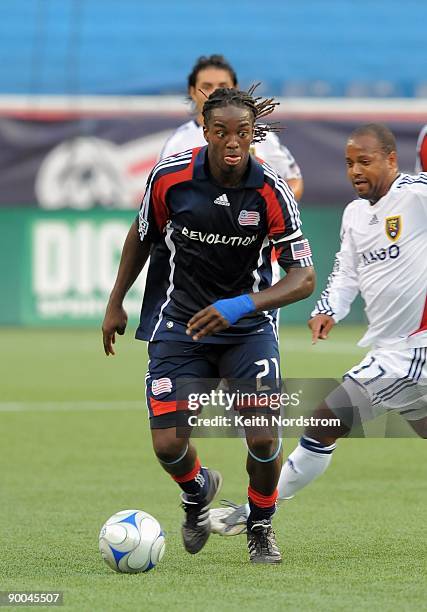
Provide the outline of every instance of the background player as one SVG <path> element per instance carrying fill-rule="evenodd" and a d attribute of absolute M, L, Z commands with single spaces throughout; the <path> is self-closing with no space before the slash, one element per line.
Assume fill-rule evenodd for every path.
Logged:
<path fill-rule="evenodd" d="M 347 174 L 358 196 L 344 211 L 341 233 L 341 247 L 326 289 L 322 293 L 309 322 L 313 343 L 326 338 L 334 325 L 348 314 L 352 303 L 359 290 L 365 302 L 369 326 L 359 345 L 372 347 L 362 362 L 347 372 L 342 385 L 329 396 L 313 416 L 323 418 L 341 418 L 341 427 L 334 429 L 309 429 L 283 466 L 279 482 L 279 500 L 288 498 L 325 471 L 330 463 L 336 440 L 350 431 L 355 414 L 352 406 L 361 413 L 355 416 L 364 420 L 373 418 L 387 410 L 395 410 L 403 415 L 418 434 L 426 438 L 427 387 L 427 174 L 422 173 L 417 176 L 399 174 L 395 138 L 389 129 L 379 124 L 369 124 L 356 129 L 349 138 L 346 149 Z M 246 510 L 243 505 L 234 509 L 211 510 L 212 529 L 226 536 L 241 532 Z"/>
<path fill-rule="evenodd" d="M 216 89 L 221 87 L 232 88 L 238 88 L 237 76 L 233 68 L 223 56 L 217 54 L 206 57 L 202 56 L 197 61 L 188 77 L 187 90 L 189 96 L 194 104 L 195 118 L 180 126 L 170 137 L 166 142 L 160 154 L 161 159 L 188 149 L 205 145 L 203 130 L 203 116 L 202 109 L 207 97 Z M 300 169 L 288 148 L 281 144 L 277 136 L 273 132 L 268 132 L 264 141 L 252 145 L 251 152 L 269 164 L 287 183 L 293 191 L 296 199 L 300 199 L 303 192 L 303 181 Z"/>
<path fill-rule="evenodd" d="M 161 464 L 183 490 L 182 499 L 186 517 L 182 530 L 185 549 L 192 554 L 200 551 L 209 536 L 209 504 L 220 486 L 221 478 L 217 472 L 201 467 L 195 448 L 186 437 L 177 437 L 176 429 L 183 414 L 177 405 L 176 380 L 212 378 L 256 379 L 267 363 L 279 365 L 279 354 L 273 309 L 306 298 L 313 290 L 314 278 L 308 241 L 302 237 L 298 208 L 291 190 L 270 168 L 249 155 L 250 143 L 264 136 L 269 127 L 255 124 L 255 119 L 270 113 L 275 104 L 256 101 L 251 95 L 232 89 L 218 89 L 209 97 L 203 109 L 206 146 L 160 161 L 151 173 L 137 222 L 130 228 L 123 250 L 117 278 L 109 300 L 103 325 L 104 350 L 107 355 L 114 354 L 115 333 L 124 333 L 127 321 L 122 301 L 150 255 L 150 264 L 137 338 L 149 341 L 149 371 L 147 375 L 147 397 L 154 450 Z M 272 435 L 247 436 L 249 487 L 248 545 L 251 562 L 277 563 L 282 561 L 271 525 L 277 494 L 276 487 L 281 465 L 281 445 Z M 271 243 L 277 248 L 280 262 L 287 275 L 271 288 Z"/>
<path fill-rule="evenodd" d="M 416 172 L 427 172 L 427 123 L 421 130 L 418 137 L 416 152 L 416 164 L 415 168 Z"/>

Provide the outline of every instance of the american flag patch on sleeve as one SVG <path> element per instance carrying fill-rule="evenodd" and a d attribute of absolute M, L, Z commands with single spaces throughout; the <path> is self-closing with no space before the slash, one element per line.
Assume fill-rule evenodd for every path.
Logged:
<path fill-rule="evenodd" d="M 312 254 L 310 245 L 308 239 L 304 239 L 299 241 L 293 242 L 291 244 L 291 249 L 292 255 L 294 260 L 301 260 L 301 264 L 304 266 L 312 266 Z"/>

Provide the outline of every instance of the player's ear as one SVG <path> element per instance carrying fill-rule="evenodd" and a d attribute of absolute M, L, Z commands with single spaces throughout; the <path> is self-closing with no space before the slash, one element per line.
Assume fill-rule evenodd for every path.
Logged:
<path fill-rule="evenodd" d="M 397 156 L 397 152 L 395 151 L 391 151 L 388 155 L 388 160 L 390 167 L 396 167 L 398 163 Z"/>
<path fill-rule="evenodd" d="M 205 139 L 207 143 L 209 143 L 208 130 L 208 129 L 204 124 L 203 129 L 203 134 Z"/>

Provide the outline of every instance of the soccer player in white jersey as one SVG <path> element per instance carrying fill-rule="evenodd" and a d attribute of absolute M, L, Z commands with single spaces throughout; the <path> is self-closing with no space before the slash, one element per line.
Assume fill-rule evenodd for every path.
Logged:
<path fill-rule="evenodd" d="M 160 154 L 160 159 L 179 153 L 188 149 L 207 145 L 203 133 L 203 121 L 202 108 L 208 96 L 215 90 L 219 88 L 238 88 L 237 77 L 233 68 L 222 55 L 212 55 L 207 57 L 203 56 L 198 59 L 188 78 L 188 94 L 194 105 L 195 118 L 178 127 L 166 142 Z M 291 188 L 297 200 L 301 198 L 303 191 L 303 181 L 300 169 L 288 148 L 281 144 L 278 137 L 271 131 L 264 141 L 256 144 L 251 152 L 269 164 L 287 183 Z"/>
<path fill-rule="evenodd" d="M 427 172 L 413 176 L 399 173 L 395 139 L 389 128 L 378 124 L 368 124 L 357 129 L 351 134 L 346 147 L 347 175 L 358 196 L 345 208 L 341 231 L 341 247 L 327 285 L 316 304 L 309 322 L 313 343 L 327 339 L 332 328 L 349 313 L 353 301 L 359 291 L 364 299 L 369 326 L 359 345 L 372 348 L 363 360 L 345 374 L 342 384 L 323 401 L 312 416 L 329 419 L 340 418 L 340 426 L 320 429 L 312 427 L 306 430 L 299 443 L 282 468 L 279 484 L 279 500 L 288 499 L 324 472 L 330 463 L 337 439 L 349 434 L 355 417 L 363 422 L 390 410 L 401 414 L 421 437 L 427 438 Z M 245 530 L 246 506 L 231 507 L 211 510 L 211 529 L 222 535 L 235 535 Z"/>

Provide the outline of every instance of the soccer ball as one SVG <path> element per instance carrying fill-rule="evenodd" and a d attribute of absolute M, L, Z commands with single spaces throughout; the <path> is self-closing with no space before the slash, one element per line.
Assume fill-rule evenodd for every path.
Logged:
<path fill-rule="evenodd" d="M 145 572 L 155 567 L 162 558 L 165 551 L 165 538 L 159 522 L 152 515 L 140 510 L 123 510 L 110 517 L 103 526 L 99 535 L 99 549 L 104 560 L 114 571 L 122 573 L 132 573 Z"/>

